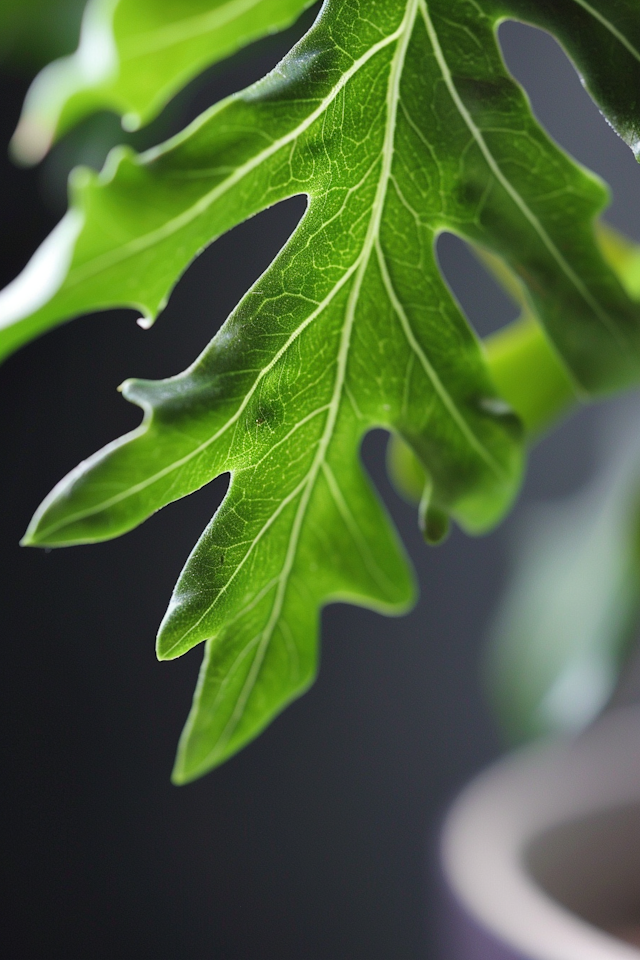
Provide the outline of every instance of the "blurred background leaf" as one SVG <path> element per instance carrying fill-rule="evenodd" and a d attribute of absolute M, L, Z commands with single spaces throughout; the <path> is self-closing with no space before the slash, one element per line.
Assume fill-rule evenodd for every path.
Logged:
<path fill-rule="evenodd" d="M 28 75 L 34 73 L 52 59 L 71 53 L 77 47 L 82 13 L 86 0 L 4 0 L 0 7 L 0 66 L 9 71 Z"/>
<path fill-rule="evenodd" d="M 640 608 L 640 438 L 637 427 L 639 401 L 635 400 L 603 417 L 599 471 L 592 481 L 567 498 L 529 506 L 520 519 L 513 536 L 511 574 L 491 627 L 487 663 L 487 681 L 493 703 L 507 737 L 514 742 L 559 731 L 578 731 L 598 716 L 610 699 L 634 642 Z"/>

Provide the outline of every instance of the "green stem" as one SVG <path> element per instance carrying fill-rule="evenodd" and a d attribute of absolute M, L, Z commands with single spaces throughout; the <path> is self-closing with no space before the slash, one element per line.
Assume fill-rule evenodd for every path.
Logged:
<path fill-rule="evenodd" d="M 542 329 L 531 316 L 526 314 L 520 319 L 486 339 L 484 343 L 487 361 L 495 384 L 499 393 L 520 416 L 531 439 L 547 430 L 556 421 L 568 413 L 578 402 L 578 396 L 566 370 L 550 345 Z"/>
<path fill-rule="evenodd" d="M 504 289 L 524 309 L 521 318 L 484 341 L 487 358 L 497 390 L 520 416 L 532 438 L 545 431 L 566 414 L 579 402 L 576 390 L 565 368 L 554 351 L 541 328 L 530 314 L 521 286 L 500 258 L 480 247 L 472 246 L 474 251 L 487 270 L 492 274 Z M 640 246 L 604 222 L 595 224 L 596 235 L 602 254 L 616 273 L 629 296 L 636 301 L 640 299 Z"/>

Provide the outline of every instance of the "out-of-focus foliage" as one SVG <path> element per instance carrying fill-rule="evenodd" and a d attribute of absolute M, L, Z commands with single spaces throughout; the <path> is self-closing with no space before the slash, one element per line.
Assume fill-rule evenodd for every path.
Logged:
<path fill-rule="evenodd" d="M 595 718 L 611 696 L 631 640 L 635 640 L 640 604 L 640 445 L 637 403 L 621 417 L 605 419 L 600 472 L 588 486 L 570 498 L 531 507 L 512 535 L 512 573 L 493 625 L 487 664 L 487 677 L 491 695 L 506 733 L 515 741 L 553 732 L 578 730 Z"/>
<path fill-rule="evenodd" d="M 51 64 L 37 77 L 26 98 L 24 111 L 12 142 L 14 154 L 24 163 L 39 162 L 57 137 L 93 111 L 109 109 L 121 114 L 124 129 L 134 130 L 154 117 L 172 96 L 203 70 L 253 41 L 290 25 L 314 0 L 148 0 L 89 0 L 84 11 L 79 47 L 74 54 Z"/>
<path fill-rule="evenodd" d="M 13 71 L 22 72 L 28 75 L 53 59 L 71 53 L 77 44 L 79 33 L 81 16 L 86 0 L 20 0 L 16 3 L 3 0 L 0 4 L 0 65 Z"/>
<path fill-rule="evenodd" d="M 511 537 L 511 574 L 492 625 L 486 663 L 486 682 L 503 729 L 511 740 L 517 741 L 559 731 L 577 730 L 593 720 L 610 697 L 629 652 L 640 610 L 640 450 L 637 403 L 603 420 L 599 473 L 587 487 L 569 498 L 532 507 Z M 640 249 L 607 224 L 598 224 L 597 233 L 601 249 L 631 297 L 640 301 Z M 521 335 L 517 324 L 505 338 L 497 337 L 497 382 L 503 374 L 522 379 L 526 375 L 517 362 L 503 362 L 509 352 L 509 339 Z M 492 369 L 496 363 L 491 340 L 487 345 Z M 488 263 L 497 277 L 501 279 L 499 264 Z M 527 424 L 534 433 L 541 425 L 536 422 Z"/>

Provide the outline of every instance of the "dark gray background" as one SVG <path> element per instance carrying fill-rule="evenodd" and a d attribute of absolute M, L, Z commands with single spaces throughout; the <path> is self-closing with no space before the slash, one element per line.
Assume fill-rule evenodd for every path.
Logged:
<path fill-rule="evenodd" d="M 434 957 L 433 853 L 438 822 L 455 790 L 502 749 L 481 693 L 478 675 L 483 633 L 505 576 L 509 522 L 493 536 L 475 541 L 455 533 L 442 549 L 426 549 L 417 534 L 414 511 L 395 498 L 383 476 L 384 435 L 369 437 L 363 453 L 415 559 L 423 598 L 411 616 L 392 620 L 339 604 L 324 611 L 321 674 L 312 691 L 286 711 L 260 739 L 218 771 L 181 790 L 168 783 L 174 747 L 186 715 L 201 655 L 198 649 L 177 662 L 157 664 L 153 652 L 154 633 L 182 564 L 225 487 L 220 481 L 168 508 L 125 538 L 108 544 L 46 553 L 17 547 L 32 511 L 55 482 L 81 459 L 138 421 L 138 414 L 114 390 L 126 376 L 156 377 L 176 373 L 193 359 L 288 236 L 303 206 L 295 200 L 238 228 L 203 255 L 184 277 L 155 328 L 143 333 L 125 312 L 85 318 L 48 335 L 11 358 L 0 371 L 2 618 L 3 919 L 0 952 L 13 960 L 164 960 L 421 960 Z M 535 109 L 558 141 L 614 185 L 611 220 L 639 239 L 640 173 L 630 152 L 601 119 L 554 40 L 529 28 L 506 23 L 500 32 L 510 66 L 530 91 Z M 2 157 L 0 208 L 3 213 L 1 281 L 11 280 L 59 215 L 64 148 L 49 165 L 49 176 L 15 169 Z M 535 450 L 523 499 L 556 495 L 572 490 L 593 470 L 594 413 L 585 410 Z M 478 330 L 484 333 L 513 316 L 513 310 L 456 240 L 444 237 L 439 248 L 445 273 Z M 182 120 L 264 72 L 286 49 L 283 40 L 269 42 L 210 78 L 181 101 Z M 5 70 L 0 101 L 0 139 L 7 144 L 26 84 Z"/>

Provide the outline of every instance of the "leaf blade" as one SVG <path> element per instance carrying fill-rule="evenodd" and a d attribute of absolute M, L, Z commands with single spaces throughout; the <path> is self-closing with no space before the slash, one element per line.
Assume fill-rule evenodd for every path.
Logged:
<path fill-rule="evenodd" d="M 158 637 L 158 655 L 168 660 L 205 641 L 207 654 L 175 774 L 181 783 L 229 757 L 311 682 L 315 673 L 318 612 L 325 603 L 344 599 L 393 614 L 405 610 L 414 596 L 412 576 L 389 520 L 362 475 L 357 448 L 368 430 L 381 426 L 404 438 L 426 472 L 432 516 L 451 515 L 465 528 L 477 533 L 495 524 L 515 496 L 522 466 L 518 423 L 493 388 L 484 353 L 438 271 L 434 246 L 439 230 L 448 229 L 501 257 L 521 281 L 527 300 L 583 392 L 600 393 L 636 380 L 640 374 L 640 313 L 604 260 L 593 234 L 593 218 L 607 199 L 601 184 L 566 158 L 535 124 L 523 95 L 504 70 L 495 37 L 496 7 L 459 4 L 453 21 L 449 3 L 399 0 L 376 6 L 376 21 L 362 17 L 356 2 L 328 2 L 310 33 L 266 80 L 220 104 L 168 144 L 139 158 L 121 153 L 102 175 L 77 188 L 85 223 L 68 276 L 80 274 L 73 296 L 67 279 L 46 309 L 68 316 L 71 296 L 82 310 L 116 302 L 135 303 L 151 316 L 160 309 L 180 274 L 205 243 L 262 208 L 299 192 L 309 196 L 308 209 L 286 246 L 191 368 L 163 382 L 128 381 L 123 394 L 145 410 L 140 428 L 106 448 L 62 482 L 35 516 L 27 541 L 50 545 L 106 539 L 137 525 L 154 511 L 228 471 L 233 477 L 225 500 L 185 565 Z"/>

